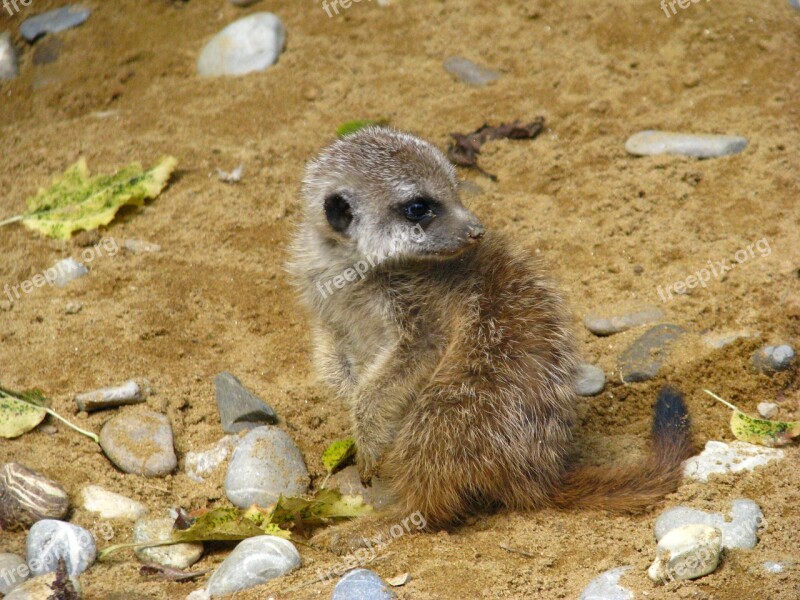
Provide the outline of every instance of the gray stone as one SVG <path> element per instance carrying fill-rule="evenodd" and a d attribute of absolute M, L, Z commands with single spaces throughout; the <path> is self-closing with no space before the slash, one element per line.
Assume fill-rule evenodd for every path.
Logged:
<path fill-rule="evenodd" d="M 799 9 L 800 11 L 800 0 L 788 0 L 789 4 L 792 8 Z"/>
<path fill-rule="evenodd" d="M 787 370 L 793 364 L 795 357 L 795 351 L 790 345 L 766 346 L 755 351 L 752 357 L 752 363 L 755 369 L 763 373 L 770 374 L 781 371 Z"/>
<path fill-rule="evenodd" d="M 228 467 L 225 482 L 225 489 L 228 499 L 237 506 L 246 508 L 254 504 L 265 507 L 275 503 L 280 495 L 291 496 L 299 496 L 307 492 L 309 484 L 309 475 L 301 453 L 289 435 L 276 427 L 264 426 L 252 430 L 243 438 L 235 449 Z"/>
<path fill-rule="evenodd" d="M 741 152 L 746 147 L 748 142 L 746 138 L 738 136 L 681 133 L 647 130 L 632 135 L 625 143 L 625 150 L 631 154 L 642 156 L 664 154 L 675 154 L 699 158 L 709 158 L 735 154 Z"/>
<path fill-rule="evenodd" d="M 294 545 L 288 540 L 274 536 L 264 535 L 242 540 L 210 577 L 206 588 L 213 598 L 230 594 L 262 584 L 272 579 L 286 574 L 299 567 L 301 563 L 300 556 Z"/>
<path fill-rule="evenodd" d="M 751 471 L 757 467 L 764 466 L 774 460 L 781 460 L 786 456 L 783 450 L 755 445 L 740 441 L 734 441 L 729 444 L 719 441 L 709 440 L 702 453 L 687 460 L 684 464 L 684 476 L 703 482 L 707 482 L 710 475 L 736 473 L 744 471 Z"/>
<path fill-rule="evenodd" d="M 76 5 L 72 5 L 46 12 L 27 19 L 22 22 L 19 29 L 20 33 L 28 42 L 32 42 L 42 35 L 49 33 L 54 33 L 75 27 L 83 23 L 89 16 L 92 10 Z"/>
<path fill-rule="evenodd" d="M 655 560 L 648 570 L 648 575 L 653 582 L 665 582 L 675 580 L 686 580 L 695 579 L 712 572 L 717 568 L 722 553 L 721 534 L 720 530 L 706 525 L 691 524 L 679 527 L 670 531 L 658 543 Z"/>
<path fill-rule="evenodd" d="M 156 253 L 161 251 L 161 247 L 160 245 L 142 240 L 134 239 L 127 239 L 123 241 L 122 245 L 126 250 L 135 254 L 138 253 Z"/>
<path fill-rule="evenodd" d="M 285 44 L 285 28 L 279 17 L 273 13 L 259 12 L 240 19 L 228 25 L 208 42 L 201 52 L 197 64 L 198 73 L 202 76 L 243 75 L 251 72 L 264 70 L 276 62 Z"/>
<path fill-rule="evenodd" d="M 594 334 L 600 336 L 606 336 L 625 331 L 629 329 L 649 323 L 660 321 L 664 316 L 664 312 L 655 307 L 646 307 L 639 311 L 620 316 L 602 317 L 595 315 L 589 315 L 584 320 L 584 324 L 587 329 Z"/>
<path fill-rule="evenodd" d="M 368 569 L 358 568 L 347 573 L 339 580 L 334 589 L 330 600 L 392 600 L 397 598 L 396 594 L 392 591 L 386 583 L 374 572 Z"/>
<path fill-rule="evenodd" d="M 56 598 L 62 598 L 65 596 L 57 596 L 53 594 L 53 585 L 57 578 L 56 573 L 48 573 L 30 579 L 18 586 L 9 594 L 3 600 L 53 600 Z M 83 597 L 78 579 L 75 577 L 70 577 L 69 579 L 77 595 L 78 600 Z M 70 595 L 70 600 L 74 597 Z"/>
<path fill-rule="evenodd" d="M 619 579 L 623 574 L 631 569 L 630 565 L 612 569 L 605 572 L 591 581 L 581 594 L 580 600 L 631 600 L 635 597 L 632 591 L 619 585 Z"/>
<path fill-rule="evenodd" d="M 364 486 L 361 482 L 357 467 L 354 464 L 341 470 L 330 477 L 325 486 L 326 488 L 339 491 L 342 495 L 360 495 L 365 502 L 378 509 L 392 502 L 391 492 L 387 484 L 382 480 L 377 477 L 373 478 L 370 486 Z"/>
<path fill-rule="evenodd" d="M 779 409 L 778 405 L 774 403 L 762 402 L 757 405 L 757 410 L 759 414 L 762 418 L 770 420 L 774 418 L 777 414 Z"/>
<path fill-rule="evenodd" d="M 443 64 L 444 69 L 449 73 L 453 75 L 463 82 L 475 86 L 485 86 L 499 78 L 500 74 L 497 72 L 477 64 L 465 58 L 458 56 L 454 56 L 446 59 Z"/>
<path fill-rule="evenodd" d="M 684 334 L 685 330 L 678 326 L 670 324 L 661 324 L 653 327 L 646 332 L 631 345 L 619 358 L 619 366 L 622 378 L 625 383 L 644 381 L 655 378 L 666 357 L 668 347 Z"/>
<path fill-rule="evenodd" d="M 190 542 L 163 546 L 143 547 L 134 550 L 137 557 L 144 562 L 149 562 L 176 569 L 186 569 L 198 561 L 203 556 L 204 546 L 202 542 Z M 134 543 L 158 542 L 170 539 L 171 533 L 173 528 L 174 520 L 170 518 L 142 518 L 135 523 L 133 531 L 133 539 Z"/>
<path fill-rule="evenodd" d="M 35 523 L 29 531 L 26 543 L 26 557 L 32 575 L 40 575 L 56 571 L 60 557 L 64 559 L 69 574 L 73 576 L 79 575 L 94 563 L 97 554 L 95 540 L 89 531 L 81 527 L 61 521 L 47 519 Z"/>
<path fill-rule="evenodd" d="M 782 563 L 773 561 L 766 561 L 762 563 L 764 571 L 771 574 L 775 574 L 784 573 L 785 567 Z"/>
<path fill-rule="evenodd" d="M 15 78 L 19 74 L 17 53 L 15 49 L 9 32 L 2 32 L 0 35 L 0 80 L 6 80 Z"/>
<path fill-rule="evenodd" d="M 705 525 L 719 529 L 722 534 L 722 546 L 726 549 L 738 548 L 745 549 L 753 549 L 758 541 L 757 532 L 763 521 L 763 515 L 761 509 L 754 501 L 746 499 L 738 499 L 733 501 L 729 515 L 731 520 L 727 521 L 721 513 L 713 513 L 682 506 L 671 508 L 661 514 L 658 518 L 655 525 L 655 537 L 659 541 L 672 530 L 682 526 L 694 524 Z"/>
<path fill-rule="evenodd" d="M 235 375 L 223 371 L 214 378 L 216 393 L 216 400 L 223 429 L 227 433 L 235 433 L 267 424 L 277 424 L 277 415 L 272 407 L 246 389 Z"/>
<path fill-rule="evenodd" d="M 12 590 L 30 577 L 29 570 L 24 560 L 18 555 L 11 553 L 0 553 L 0 594 L 6 595 Z"/>
<path fill-rule="evenodd" d="M 187 452 L 184 458 L 184 466 L 186 474 L 195 481 L 201 482 L 222 464 L 240 441 L 240 437 L 233 435 L 228 435 L 221 439 L 213 446 L 206 450 L 198 452 Z"/>
<path fill-rule="evenodd" d="M 603 370 L 593 365 L 587 363 L 583 363 L 578 366 L 575 383 L 575 390 L 578 395 L 583 396 L 593 396 L 599 394 L 604 388 L 606 379 Z"/>
<path fill-rule="evenodd" d="M 124 472 L 152 477 L 159 477 L 169 474 L 177 467 L 177 459 L 173 445 L 173 433 L 169 419 L 164 415 L 150 411 L 134 414 L 123 414 L 115 416 L 104 425 L 99 435 L 101 447 L 109 459 Z"/>
<path fill-rule="evenodd" d="M 72 281 L 86 275 L 89 271 L 85 266 L 73 258 L 69 257 L 58 262 L 46 272 L 46 278 L 50 277 L 49 273 L 51 269 L 55 269 L 55 275 L 51 277 L 53 282 L 57 287 L 62 288 Z"/>
<path fill-rule="evenodd" d="M 82 489 L 81 494 L 82 505 L 85 510 L 98 514 L 101 519 L 122 519 L 134 521 L 148 513 L 145 505 L 127 497 L 107 490 L 97 485 L 89 485 Z"/>

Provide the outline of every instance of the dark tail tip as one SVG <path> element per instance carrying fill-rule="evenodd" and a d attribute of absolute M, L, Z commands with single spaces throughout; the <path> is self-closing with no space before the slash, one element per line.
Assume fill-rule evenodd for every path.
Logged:
<path fill-rule="evenodd" d="M 682 445 L 689 442 L 691 423 L 690 418 L 681 392 L 669 386 L 665 386 L 660 390 L 655 404 L 652 431 L 653 438 L 657 445 L 661 446 L 668 445 Z"/>

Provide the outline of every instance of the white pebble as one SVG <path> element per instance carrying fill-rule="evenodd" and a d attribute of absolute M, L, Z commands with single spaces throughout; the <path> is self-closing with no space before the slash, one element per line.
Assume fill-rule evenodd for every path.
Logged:
<path fill-rule="evenodd" d="M 754 501 L 747 499 L 737 499 L 732 502 L 729 521 L 720 513 L 713 513 L 682 506 L 671 508 L 661 514 L 658 518 L 655 525 L 655 536 L 659 541 L 672 530 L 685 525 L 696 524 L 706 525 L 719 529 L 722 533 L 722 544 L 725 549 L 734 548 L 753 549 L 758 541 L 758 529 L 764 523 L 763 514 L 759 506 Z"/>
<path fill-rule="evenodd" d="M 625 142 L 625 150 L 631 154 L 642 156 L 646 155 L 669 154 L 675 154 L 700 158 L 710 158 L 740 153 L 747 145 L 747 138 L 735 136 L 704 134 L 694 134 L 646 130 L 633 135 Z"/>
<path fill-rule="evenodd" d="M 72 281 L 86 275 L 89 271 L 84 265 L 70 257 L 57 262 L 51 269 L 55 269 L 56 274 L 52 281 L 57 287 L 62 288 Z"/>
<path fill-rule="evenodd" d="M 632 600 L 634 596 L 633 592 L 619 584 L 619 579 L 623 574 L 631 569 L 630 565 L 612 569 L 603 573 L 591 581 L 583 591 L 579 600 Z"/>
<path fill-rule="evenodd" d="M 124 519 L 134 521 L 148 512 L 145 505 L 122 495 L 109 491 L 97 485 L 88 485 L 81 492 L 81 500 L 85 510 L 96 513 L 103 519 Z"/>
<path fill-rule="evenodd" d="M 765 402 L 758 403 L 757 410 L 759 415 L 765 419 L 773 419 L 777 414 L 779 408 L 777 404 Z"/>
<path fill-rule="evenodd" d="M 709 476 L 713 474 L 724 474 L 751 471 L 757 467 L 764 466 L 772 461 L 784 459 L 785 455 L 783 450 L 759 446 L 740 441 L 734 441 L 729 444 L 719 441 L 707 441 L 705 448 L 702 453 L 687 460 L 684 464 L 684 476 L 704 482 L 708 481 Z"/>
<path fill-rule="evenodd" d="M 658 542 L 656 559 L 648 570 L 648 576 L 655 582 L 667 583 L 666 581 L 695 579 L 714 571 L 718 565 L 722 551 L 722 534 L 720 530 L 706 525 L 685 525 L 671 531 Z"/>
<path fill-rule="evenodd" d="M 285 28 L 279 17 L 273 13 L 259 12 L 240 19 L 227 26 L 209 41 L 200 53 L 197 64 L 198 73 L 202 76 L 242 75 L 255 71 L 260 71 L 274 64 L 282 51 L 285 43 Z"/>
<path fill-rule="evenodd" d="M 184 466 L 186 474 L 195 481 L 199 482 L 203 482 L 205 478 L 224 462 L 228 456 L 241 440 L 237 435 L 228 435 L 219 440 L 215 445 L 210 448 L 200 452 L 196 452 L 190 451 L 186 453 L 184 461 Z"/>
<path fill-rule="evenodd" d="M 36 522 L 29 531 L 26 543 L 26 554 L 27 562 L 33 575 L 40 575 L 56 571 L 60 557 L 64 559 L 69 574 L 75 576 L 80 574 L 93 564 L 96 558 L 96 545 L 91 533 L 84 528 L 61 521 L 48 519 Z"/>

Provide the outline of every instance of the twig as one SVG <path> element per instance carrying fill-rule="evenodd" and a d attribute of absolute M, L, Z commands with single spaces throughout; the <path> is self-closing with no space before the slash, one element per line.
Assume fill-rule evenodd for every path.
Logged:
<path fill-rule="evenodd" d="M 503 544 L 499 544 L 499 547 L 507 551 L 507 552 L 519 554 L 531 558 L 536 558 L 536 556 L 523 550 L 517 549 L 507 546 Z"/>
<path fill-rule="evenodd" d="M 702 390 L 712 397 L 721 402 L 727 406 L 735 411 L 739 412 L 743 412 L 738 408 L 734 405 L 727 401 L 710 391 L 706 389 Z"/>
<path fill-rule="evenodd" d="M 3 221 L 0 221 L 0 226 L 2 226 L 13 223 L 23 220 L 24 216 L 22 215 L 17 215 L 19 216 L 12 217 Z"/>

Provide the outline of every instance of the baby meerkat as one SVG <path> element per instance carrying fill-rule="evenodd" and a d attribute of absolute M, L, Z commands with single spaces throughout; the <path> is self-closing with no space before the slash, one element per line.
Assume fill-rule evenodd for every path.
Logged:
<path fill-rule="evenodd" d="M 652 453 L 639 464 L 614 468 L 580 467 L 570 463 L 576 402 L 573 381 L 577 357 L 565 304 L 535 261 L 500 236 L 488 231 L 459 200 L 455 169 L 434 146 L 415 137 L 386 128 L 370 127 L 336 141 L 308 166 L 304 183 L 305 213 L 292 247 L 291 273 L 312 316 L 315 360 L 323 379 L 349 401 L 359 471 L 365 483 L 378 473 L 389 483 L 398 503 L 385 522 L 419 511 L 431 529 L 454 526 L 475 512 L 495 509 L 522 510 L 548 506 L 583 506 L 625 511 L 639 511 L 678 486 L 681 462 L 690 452 L 688 417 L 680 394 L 665 388 L 656 401 Z M 355 523 L 351 537 L 328 534 L 347 550 L 360 545 L 366 526 Z"/>

